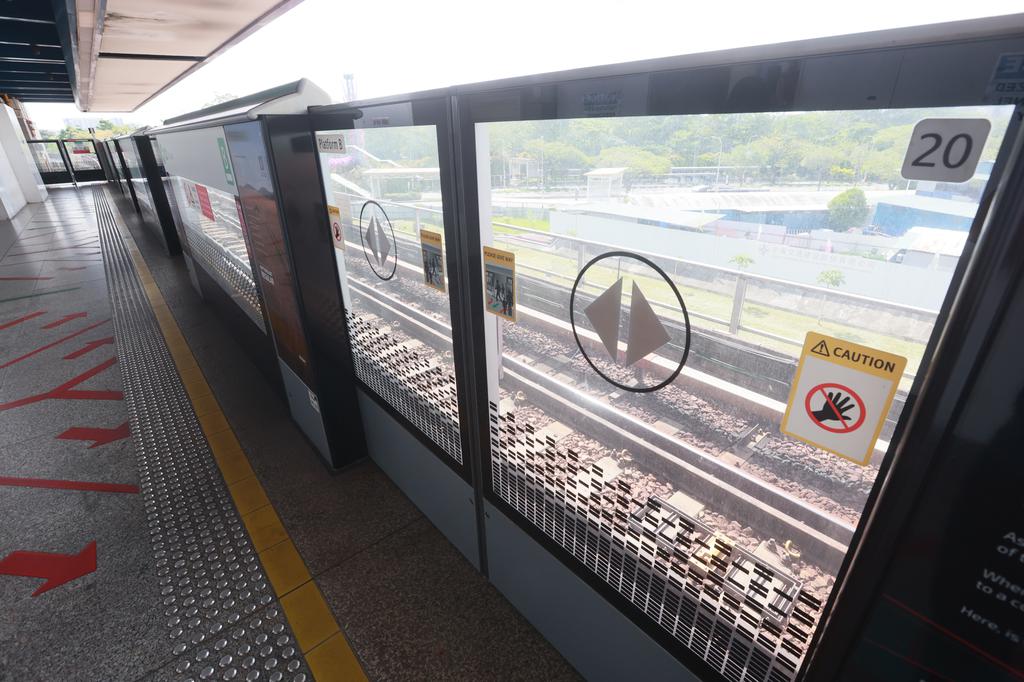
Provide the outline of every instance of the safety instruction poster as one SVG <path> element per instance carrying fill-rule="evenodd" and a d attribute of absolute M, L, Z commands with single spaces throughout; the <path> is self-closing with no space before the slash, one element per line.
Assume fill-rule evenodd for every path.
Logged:
<path fill-rule="evenodd" d="M 442 253 L 442 237 L 441 233 L 421 228 L 420 234 L 424 279 L 426 285 L 443 292 L 445 291 L 444 267 Z"/>
<path fill-rule="evenodd" d="M 196 184 L 195 187 L 199 205 L 201 211 L 204 216 L 211 220 L 215 220 L 215 217 L 207 188 L 202 185 Z"/>
<path fill-rule="evenodd" d="M 344 251 L 344 225 L 342 218 L 341 210 L 338 206 L 328 205 L 327 208 L 329 222 L 332 238 L 333 246 L 340 251 Z"/>
<path fill-rule="evenodd" d="M 512 322 L 516 321 L 515 260 L 515 253 L 485 246 L 483 249 L 485 281 L 485 307 L 488 312 Z"/>
<path fill-rule="evenodd" d="M 195 209 L 199 209 L 198 196 L 196 190 L 196 184 L 183 180 L 182 185 L 184 189 L 186 200 L 190 208 Z"/>
<path fill-rule="evenodd" d="M 906 358 L 830 336 L 809 332 L 806 337 L 781 426 L 783 433 L 866 466 L 869 462 L 906 366 Z"/>

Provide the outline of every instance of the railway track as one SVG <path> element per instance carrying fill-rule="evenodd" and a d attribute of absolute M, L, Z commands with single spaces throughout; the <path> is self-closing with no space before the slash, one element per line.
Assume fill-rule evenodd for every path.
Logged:
<path fill-rule="evenodd" d="M 810 562 L 833 574 L 838 568 L 854 530 L 852 526 L 735 467 L 677 437 L 662 432 L 618 407 L 596 400 L 581 400 L 578 387 L 543 372 L 522 359 L 505 355 L 502 387 L 513 392 L 521 392 L 527 402 L 553 417 L 575 425 L 605 447 L 631 452 L 633 465 L 716 510 L 729 510 L 729 516 L 752 526 L 766 536 L 794 541 Z M 404 290 L 400 298 L 374 289 L 370 279 L 361 283 L 356 277 L 349 277 L 349 287 L 359 306 L 372 307 L 399 321 L 399 326 L 405 334 L 439 351 L 450 349 L 450 327 L 445 321 L 415 308 Z M 754 431 L 748 426 L 722 445 L 726 448 L 741 447 Z"/>

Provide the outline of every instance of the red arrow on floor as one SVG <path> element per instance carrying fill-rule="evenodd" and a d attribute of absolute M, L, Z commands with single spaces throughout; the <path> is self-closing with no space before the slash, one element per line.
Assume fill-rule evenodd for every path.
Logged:
<path fill-rule="evenodd" d="M 0 325 L 0 330 L 6 329 L 39 316 L 44 315 L 46 311 L 40 310 L 1 324 Z"/>
<path fill-rule="evenodd" d="M 82 551 L 75 555 L 39 552 L 17 551 L 8 554 L 0 563 L 0 575 L 41 578 L 46 580 L 31 596 L 36 597 L 52 589 L 95 571 L 97 567 L 96 541 L 91 541 Z"/>
<path fill-rule="evenodd" d="M 126 422 L 119 426 L 114 428 L 90 427 L 72 427 L 55 437 L 59 439 L 73 440 L 94 441 L 89 447 L 90 449 L 113 442 L 130 437 L 129 423 Z"/>
<path fill-rule="evenodd" d="M 83 318 L 87 316 L 87 312 L 79 312 L 67 315 L 62 318 L 43 326 L 42 329 L 51 329 L 78 318 Z"/>
<path fill-rule="evenodd" d="M 68 360 L 75 359 L 92 351 L 105 345 L 110 345 L 114 343 L 114 337 L 111 336 L 89 342 L 82 348 L 63 357 L 64 360 Z"/>

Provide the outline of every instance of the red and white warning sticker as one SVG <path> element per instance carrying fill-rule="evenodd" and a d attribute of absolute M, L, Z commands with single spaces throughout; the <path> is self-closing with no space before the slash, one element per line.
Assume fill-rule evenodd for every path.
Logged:
<path fill-rule="evenodd" d="M 811 332 L 807 335 L 781 426 L 783 433 L 851 460 L 861 465 L 867 465 L 884 425 L 906 364 L 906 358 L 839 339 Z"/>

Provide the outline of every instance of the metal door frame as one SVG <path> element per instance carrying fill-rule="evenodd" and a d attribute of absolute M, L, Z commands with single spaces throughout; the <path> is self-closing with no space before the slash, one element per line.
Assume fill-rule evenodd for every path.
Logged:
<path fill-rule="evenodd" d="M 61 141 L 67 155 L 67 161 L 76 182 L 90 182 L 106 180 L 106 175 L 103 169 L 103 164 L 101 160 L 95 138 L 66 138 Z M 75 170 L 74 166 L 71 160 L 72 156 L 67 150 L 67 142 L 86 142 L 92 145 L 93 152 L 100 164 L 100 169 L 95 169 Z"/>
<path fill-rule="evenodd" d="M 479 223 L 475 124 L 494 121 L 545 120 L 607 116 L 607 112 L 587 113 L 583 104 L 585 94 L 616 95 L 616 116 L 744 113 L 985 105 L 987 79 L 1001 53 L 1024 50 L 1024 22 L 1000 19 L 955 23 L 948 39 L 934 26 L 681 57 L 499 81 L 454 89 L 453 101 L 459 177 L 462 236 L 467 255 L 462 264 L 470 303 L 464 314 L 471 324 L 470 338 L 484 338 L 484 310 Z M 874 547 L 892 541 L 904 515 L 875 503 L 890 480 L 900 480 L 904 488 L 896 494 L 904 501 L 912 499 L 917 484 L 892 469 L 927 467 L 933 454 L 917 443 L 917 436 L 935 428 L 914 406 L 921 395 L 929 402 L 955 406 L 958 395 L 940 390 L 931 377 L 948 374 L 957 358 L 947 339 L 969 321 L 976 322 L 972 310 L 960 304 L 951 318 L 954 303 L 979 294 L 984 267 L 980 256 L 997 257 L 996 238 L 986 233 L 977 259 L 972 252 L 984 225 L 1018 210 L 1021 199 L 1008 193 L 1001 178 L 1020 127 L 1011 124 L 971 230 L 965 257 L 960 260 L 925 353 L 920 371 L 891 441 L 895 445 L 882 464 L 818 626 L 806 648 L 801 674 L 819 674 L 809 666 L 826 633 L 832 647 L 847 648 L 852 626 L 862 615 L 869 576 L 880 574 L 886 555 L 867 552 L 860 542 L 870 524 Z M 486 358 L 476 353 L 475 364 L 479 446 L 485 498 L 645 631 L 686 665 L 708 679 L 724 678 L 554 543 L 496 495 L 490 481 L 491 462 L 487 409 Z M 749 77 L 775 85 L 736 98 L 730 86 Z M 889 509 L 884 525 L 876 522 L 878 509 Z M 948 342 L 941 353 L 935 353 L 941 339 Z M 835 608 L 842 593 L 843 610 Z M 1022 160 L 1015 159 L 1014 175 Z"/>
<path fill-rule="evenodd" d="M 64 171 L 47 171 L 37 168 L 45 185 L 70 184 L 76 184 L 74 174 L 62 140 L 60 139 L 42 139 L 38 140 L 27 140 L 28 145 L 41 145 L 44 150 L 46 144 L 53 143 L 57 145 L 64 167 Z M 33 161 L 35 164 L 35 159 L 33 156 Z"/>

